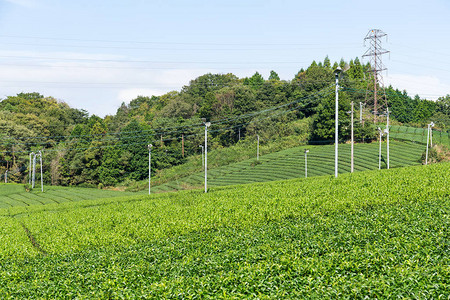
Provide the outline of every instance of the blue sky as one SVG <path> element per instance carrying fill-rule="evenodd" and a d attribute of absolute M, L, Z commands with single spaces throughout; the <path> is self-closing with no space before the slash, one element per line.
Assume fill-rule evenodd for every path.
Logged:
<path fill-rule="evenodd" d="M 240 77 L 250 76 L 257 71 L 267 78 L 271 69 L 275 71 L 285 80 L 291 80 L 299 69 L 308 67 L 312 60 L 321 61 L 328 55 L 332 61 L 360 57 L 366 52 L 363 41 L 369 29 L 382 29 L 389 36 L 382 44 L 391 54 L 384 57 L 384 63 L 388 70 L 383 81 L 412 95 L 419 94 L 422 98 L 433 99 L 450 93 L 450 0 L 408 1 L 326 1 L 243 1 L 208 1 L 204 0 L 176 1 L 113 0 L 109 1 L 0 0 L 0 99 L 21 92 L 36 92 L 59 99 L 76 108 L 82 108 L 101 116 L 114 113 L 122 102 L 128 102 L 139 95 L 160 95 L 172 90 L 178 91 L 192 79 L 206 73 L 233 73 Z"/>

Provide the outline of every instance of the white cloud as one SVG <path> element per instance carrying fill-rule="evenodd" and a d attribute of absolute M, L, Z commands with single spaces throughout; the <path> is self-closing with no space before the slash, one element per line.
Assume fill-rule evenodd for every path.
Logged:
<path fill-rule="evenodd" d="M 0 51 L 0 92 L 0 98 L 22 92 L 38 92 L 46 96 L 51 96 L 66 102 L 73 107 L 81 109 L 86 109 L 89 113 L 104 116 L 108 114 L 114 114 L 122 102 L 128 102 L 140 95 L 146 96 L 161 95 L 173 90 L 179 90 L 191 80 L 212 70 L 200 69 L 176 69 L 168 70 L 163 68 L 154 68 L 150 65 L 137 64 L 132 62 L 127 62 L 126 57 L 100 54 L 89 54 L 60 52 L 36 53 L 23 51 L 17 52 Z"/>
<path fill-rule="evenodd" d="M 410 96 L 418 95 L 422 98 L 434 100 L 441 96 L 445 96 L 446 94 L 450 94 L 450 84 L 442 82 L 440 78 L 433 76 L 420 76 L 404 74 L 391 74 L 386 77 L 386 85 L 391 84 L 394 88 L 398 88 L 400 90 L 406 90 Z"/>
<path fill-rule="evenodd" d="M 166 69 L 163 63 L 153 64 L 149 62 L 132 62 L 125 56 L 98 53 L 93 54 L 66 52 L 55 52 L 37 53 L 29 51 L 0 51 L 0 98 L 22 92 L 38 92 L 46 96 L 51 96 L 66 102 L 71 106 L 80 109 L 86 109 L 89 113 L 101 116 L 115 113 L 122 102 L 128 102 L 140 95 L 146 96 L 161 95 L 174 90 L 178 91 L 191 80 L 206 73 L 224 73 L 217 69 L 198 68 L 192 69 Z M 396 88 L 407 91 L 412 96 L 419 94 L 422 98 L 433 99 L 450 93 L 450 84 L 442 82 L 438 77 L 430 76 L 418 76 L 403 74 L 391 74 L 385 78 L 386 85 L 391 84 Z M 241 69 L 234 73 L 239 77 L 252 75 L 255 71 Z M 172 63 L 168 68 L 174 67 Z"/>

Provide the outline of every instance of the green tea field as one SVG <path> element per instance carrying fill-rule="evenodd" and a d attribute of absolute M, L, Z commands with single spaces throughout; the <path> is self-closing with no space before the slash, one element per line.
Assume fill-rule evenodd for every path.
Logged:
<path fill-rule="evenodd" d="M 305 177 L 305 159 L 304 152 L 306 148 L 310 151 L 307 155 L 308 177 L 334 174 L 334 145 L 316 146 L 310 145 L 306 146 L 295 147 L 261 156 L 258 162 L 253 158 L 208 170 L 208 186 L 221 186 L 298 178 Z M 420 164 L 420 158 L 425 149 L 423 144 L 411 142 L 390 141 L 390 168 L 396 168 Z M 356 144 L 354 152 L 355 162 L 354 172 L 378 169 L 379 153 L 379 144 L 375 142 L 366 144 Z M 168 182 L 154 187 L 153 191 L 157 192 L 172 191 L 201 187 L 204 183 L 204 172 L 198 172 L 189 176 Z M 340 144 L 339 149 L 339 173 L 350 173 L 350 144 Z M 382 142 L 382 168 L 387 168 L 387 158 L 386 143 Z"/>
<path fill-rule="evenodd" d="M 130 195 L 134 194 L 130 192 L 124 192 L 94 189 L 90 188 L 75 188 L 51 186 L 45 186 L 44 193 L 41 192 L 40 185 L 37 185 L 35 189 L 31 192 L 26 191 L 23 185 L 17 184 L 4 184 L 0 183 L 0 208 L 5 208 L 17 206 L 30 206 L 35 205 L 58 204 L 68 202 L 72 202 L 91 199 L 107 198 Z"/>
<path fill-rule="evenodd" d="M 447 299 L 450 294 L 449 216 L 450 210 L 450 163 L 342 174 L 337 178 L 326 176 L 213 188 L 206 194 L 196 190 L 164 194 L 128 196 L 43 205 L 18 206 L 0 209 L 0 298 L 54 298 L 101 299 L 146 298 L 262 299 L 345 298 Z"/>

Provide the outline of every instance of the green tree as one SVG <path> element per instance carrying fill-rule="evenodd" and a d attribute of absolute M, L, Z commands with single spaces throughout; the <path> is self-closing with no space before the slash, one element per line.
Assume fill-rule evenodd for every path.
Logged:
<path fill-rule="evenodd" d="M 252 77 L 244 79 L 244 84 L 249 86 L 253 89 L 256 89 L 261 88 L 265 81 L 263 77 L 260 73 L 256 72 L 255 73 Z"/>
<path fill-rule="evenodd" d="M 201 118 L 205 118 L 210 121 L 213 115 L 213 108 L 214 106 L 217 102 L 217 100 L 214 93 L 212 92 L 208 92 L 205 96 L 200 108 L 199 107 L 198 113 Z"/>
<path fill-rule="evenodd" d="M 274 70 L 270 71 L 270 74 L 268 80 L 270 81 L 272 80 L 279 81 L 280 79 L 279 75 L 274 71 L 272 71 Z"/>
<path fill-rule="evenodd" d="M 437 111 L 449 116 L 450 116 L 450 96 L 448 93 L 447 95 L 443 97 L 439 97 L 436 102 L 436 109 Z"/>
<path fill-rule="evenodd" d="M 324 60 L 323 67 L 329 69 L 331 68 L 331 63 L 329 58 L 328 55 L 327 55 Z"/>
<path fill-rule="evenodd" d="M 127 178 L 134 180 L 142 180 L 148 175 L 148 150 L 147 146 L 154 139 L 153 132 L 148 125 L 141 123 L 134 119 L 123 128 L 119 136 L 120 140 L 118 145 L 121 159 L 124 158 L 123 165 L 123 170 L 125 173 Z"/>
<path fill-rule="evenodd" d="M 229 87 L 234 85 L 238 83 L 238 78 L 234 75 L 230 73 L 226 74 L 214 74 L 208 73 L 197 78 L 191 81 L 189 85 L 182 88 L 182 93 L 186 93 L 194 97 L 204 98 L 208 92 L 214 92 L 219 90 L 225 87 Z"/>
<path fill-rule="evenodd" d="M 317 112 L 314 117 L 313 124 L 313 133 L 312 138 L 314 142 L 320 141 L 331 142 L 334 140 L 335 132 L 335 95 L 329 95 L 323 98 L 317 108 Z M 338 132 L 340 141 L 344 141 L 348 139 L 349 135 L 350 121 L 348 112 L 350 109 L 350 103 L 346 93 L 341 91 L 339 95 L 339 125 Z"/>

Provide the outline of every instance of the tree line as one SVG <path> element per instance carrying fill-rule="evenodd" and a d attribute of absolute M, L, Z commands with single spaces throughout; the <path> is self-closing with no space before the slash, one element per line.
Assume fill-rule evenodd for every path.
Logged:
<path fill-rule="evenodd" d="M 331 143 L 334 138 L 335 97 L 334 92 L 334 71 L 338 66 L 342 68 L 348 64 L 348 68 L 340 82 L 339 116 L 340 120 L 339 137 L 342 142 L 350 139 L 350 102 L 355 102 L 355 108 L 359 111 L 359 102 L 367 103 L 369 108 L 373 100 L 370 91 L 374 89 L 369 64 L 364 65 L 356 58 L 347 63 L 343 60 L 333 63 L 326 57 L 323 62 L 312 62 L 308 68 L 302 69 L 290 80 L 282 80 L 274 70 L 266 80 L 258 71 L 251 77 L 239 78 L 233 74 L 206 74 L 192 80 L 179 91 L 171 91 L 161 96 L 140 96 L 128 103 L 122 103 L 115 114 L 101 118 L 82 110 L 71 108 L 64 102 L 35 93 L 22 93 L 2 99 L 0 103 L 0 174 L 9 169 L 11 181 L 26 182 L 29 152 L 44 150 L 45 181 L 55 185 L 108 186 L 145 179 L 148 174 L 148 153 L 147 144 L 153 143 L 152 170 L 156 171 L 183 163 L 189 155 L 199 155 L 204 137 L 203 119 L 212 122 L 209 139 L 211 147 L 228 147 L 258 134 L 265 142 L 284 136 L 295 135 L 307 128 L 308 133 L 306 143 Z M 389 85 L 382 96 L 391 112 L 391 119 L 403 123 L 421 126 L 432 120 L 443 130 L 448 130 L 450 125 L 450 95 L 431 101 L 412 96 Z M 364 112 L 365 123 L 355 122 L 355 139 L 369 141 L 376 135 L 372 112 L 368 108 Z"/>

